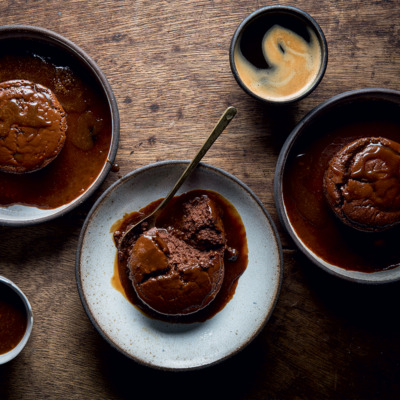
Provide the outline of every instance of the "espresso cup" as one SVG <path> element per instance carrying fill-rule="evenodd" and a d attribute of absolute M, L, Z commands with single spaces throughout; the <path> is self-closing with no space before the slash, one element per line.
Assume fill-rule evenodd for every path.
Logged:
<path fill-rule="evenodd" d="M 310 94 L 318 85 L 325 74 L 328 58 L 328 51 L 326 39 L 321 29 L 315 20 L 305 12 L 295 7 L 282 5 L 263 7 L 248 15 L 240 24 L 233 35 L 230 48 L 230 64 L 232 72 L 238 84 L 246 93 L 263 102 L 277 104 L 285 104 L 297 101 Z"/>
<path fill-rule="evenodd" d="M 0 364 L 4 364 L 15 358 L 23 349 L 28 341 L 32 330 L 33 322 L 33 313 L 29 302 L 27 298 L 17 285 L 5 277 L 0 276 L 0 324 L 3 324 L 0 328 L 0 336 L 2 340 L 0 347 L 1 351 L 0 356 Z"/>

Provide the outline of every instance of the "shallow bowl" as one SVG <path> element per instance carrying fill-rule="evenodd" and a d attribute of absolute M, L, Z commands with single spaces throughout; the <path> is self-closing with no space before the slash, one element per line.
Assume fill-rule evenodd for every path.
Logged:
<path fill-rule="evenodd" d="M 17 357 L 24 348 L 28 341 L 32 331 L 33 323 L 33 314 L 31 306 L 27 298 L 20 288 L 14 283 L 10 280 L 0 275 L 0 291 L 7 289 L 11 289 L 17 295 L 23 306 L 24 313 L 26 314 L 26 329 L 24 335 L 16 347 L 6 353 L 0 355 L 0 364 L 4 364 L 8 362 Z"/>
<path fill-rule="evenodd" d="M 19 51 L 13 43 L 19 43 L 38 59 L 49 60 L 54 56 L 63 61 L 65 68 L 70 68 L 91 81 L 100 98 L 104 98 L 104 106 L 109 112 L 108 118 L 111 122 L 111 140 L 107 150 L 107 156 L 103 166 L 99 168 L 98 174 L 94 181 L 86 187 L 84 191 L 68 198 L 63 204 L 58 204 L 53 207 L 40 207 L 21 201 L 15 204 L 11 203 L 0 207 L 0 225 L 19 226 L 30 225 L 47 221 L 62 216 L 82 203 L 97 190 L 110 171 L 116 155 L 119 139 L 119 130 L 120 124 L 117 103 L 110 85 L 105 75 L 91 57 L 77 45 L 57 33 L 40 27 L 23 25 L 5 25 L 0 27 L 0 47 L 2 56 L 7 56 L 8 52 Z M 69 176 L 68 179 L 81 179 L 78 172 L 73 176 Z M 52 163 L 59 162 L 57 159 L 43 169 L 50 168 Z M 23 76 L 19 76 L 11 79 L 27 79 Z"/>
<path fill-rule="evenodd" d="M 294 196 L 310 196 L 304 191 L 300 192 L 293 183 L 298 182 L 298 179 L 286 179 L 291 163 L 297 162 L 311 148 L 319 147 L 318 156 L 314 156 L 316 166 L 321 165 L 321 171 L 323 171 L 332 150 L 362 136 L 366 131 L 357 131 L 356 126 L 362 126 L 366 129 L 373 129 L 375 123 L 384 124 L 389 123 L 396 127 L 390 133 L 392 139 L 400 143 L 400 91 L 376 88 L 368 88 L 343 93 L 333 97 L 318 106 L 302 119 L 288 137 L 281 150 L 277 163 L 274 181 L 274 197 L 280 220 L 296 245 L 310 261 L 327 272 L 349 281 L 378 284 L 400 280 L 400 267 L 398 262 L 391 265 L 382 265 L 372 269 L 359 268 L 355 263 L 364 256 L 370 245 L 377 246 L 386 245 L 383 240 L 390 241 L 392 252 L 384 255 L 389 257 L 398 253 L 394 239 L 398 232 L 387 231 L 384 236 L 372 236 L 368 233 L 359 233 L 352 229 L 343 227 L 325 203 L 322 190 L 323 173 L 316 168 L 303 175 L 305 185 L 314 185 L 309 202 L 312 206 L 299 212 L 298 202 L 293 208 L 292 204 Z M 326 257 L 321 252 L 321 244 L 315 245 L 307 239 L 303 228 L 295 229 L 294 223 L 299 228 L 299 222 L 308 219 L 315 225 L 312 237 L 323 237 L 323 230 L 327 226 L 321 217 L 317 220 L 315 216 L 328 216 L 328 221 L 333 227 L 337 224 L 347 241 L 339 239 L 340 246 L 332 245 L 331 255 L 336 251 L 338 257 L 348 253 L 348 261 L 345 266 L 340 262 L 326 261 Z M 290 186 L 293 194 L 285 196 L 285 190 Z M 376 136 L 385 136 L 385 131 L 376 131 Z M 379 253 L 374 254 L 370 255 L 380 260 Z M 344 134 L 336 135 L 337 129 Z M 328 240 L 335 243 L 332 235 Z M 360 236 L 364 241 L 357 244 Z M 310 203 L 319 197 L 319 202 Z"/>

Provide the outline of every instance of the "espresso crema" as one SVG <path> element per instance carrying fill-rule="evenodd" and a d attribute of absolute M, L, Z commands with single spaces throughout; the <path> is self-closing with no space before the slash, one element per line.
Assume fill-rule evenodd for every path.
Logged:
<path fill-rule="evenodd" d="M 310 38 L 309 42 L 295 32 L 278 25 L 274 25 L 264 35 L 261 43 L 263 56 L 269 68 L 258 68 L 248 61 L 244 56 L 240 48 L 240 42 L 239 40 L 234 53 L 235 65 L 240 78 L 247 87 L 258 96 L 267 100 L 280 101 L 290 100 L 297 97 L 310 87 L 316 79 L 319 72 L 322 60 L 321 48 L 318 40 L 315 34 L 311 29 L 307 28 Z"/>

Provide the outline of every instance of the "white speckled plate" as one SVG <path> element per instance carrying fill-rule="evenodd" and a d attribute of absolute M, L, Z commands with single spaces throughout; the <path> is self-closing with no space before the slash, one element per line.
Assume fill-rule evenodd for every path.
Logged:
<path fill-rule="evenodd" d="M 188 324 L 167 323 L 149 318 L 132 305 L 111 283 L 116 252 L 112 237 L 111 226 L 128 212 L 138 210 L 153 201 L 166 195 L 187 165 L 187 161 L 166 161 L 143 167 L 127 175 L 113 185 L 100 197 L 87 217 L 80 236 L 76 262 L 77 285 L 83 305 L 91 321 L 102 336 L 119 351 L 142 364 L 156 368 L 172 370 L 196 369 L 214 364 L 231 356 L 247 345 L 261 330 L 272 313 L 280 290 L 282 275 L 282 254 L 280 242 L 275 228 L 266 210 L 250 189 L 233 176 L 217 168 L 201 163 L 177 194 L 196 189 L 206 189 L 218 192 L 230 201 L 239 213 L 246 228 L 249 254 L 248 268 L 240 278 L 233 298 L 220 312 L 205 322 Z"/>

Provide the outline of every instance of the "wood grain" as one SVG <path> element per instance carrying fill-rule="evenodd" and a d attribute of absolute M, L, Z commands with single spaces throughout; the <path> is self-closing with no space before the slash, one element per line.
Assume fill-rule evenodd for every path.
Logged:
<path fill-rule="evenodd" d="M 38 226 L 23 228 L 0 227 L 0 273 L 15 281 L 27 294 L 32 304 L 35 320 L 33 334 L 27 347 L 13 362 L 0 367 L 0 399 L 121 399 L 146 397 L 250 399 L 400 399 L 400 323 L 398 317 L 400 286 L 396 284 L 383 287 L 363 287 L 340 281 L 317 270 L 296 249 L 279 222 L 273 200 L 273 179 L 276 161 L 282 144 L 295 125 L 319 103 L 343 91 L 365 87 L 399 88 L 400 68 L 400 1 L 303 0 L 286 2 L 308 12 L 316 19 L 325 33 L 329 48 L 328 68 L 320 85 L 308 98 L 285 108 L 267 107 L 246 95 L 237 85 L 230 71 L 228 53 L 232 33 L 247 14 L 266 4 L 255 0 L 216 1 L 74 0 L 16 0 L 0 2 L 0 23 L 38 25 L 60 33 L 88 52 L 106 74 L 118 101 L 121 121 L 121 139 L 116 161 L 120 166 L 120 172 L 111 172 L 98 192 L 86 203 L 65 217 Z M 75 283 L 75 254 L 80 230 L 86 216 L 97 197 L 116 180 L 134 169 L 159 160 L 192 158 L 228 104 L 236 106 L 239 113 L 203 160 L 235 175 L 250 187 L 265 205 L 278 229 L 284 251 L 284 281 L 277 306 L 268 324 L 253 343 L 233 358 L 214 367 L 195 372 L 173 373 L 152 370 L 128 360 L 110 347 L 93 328 L 82 307 Z"/>

